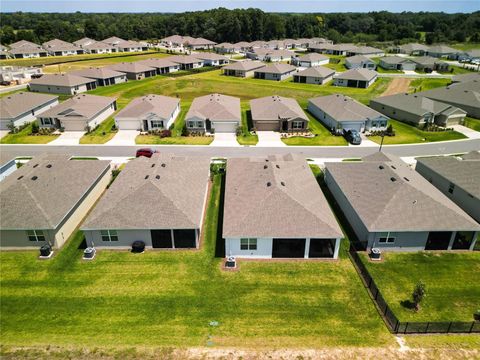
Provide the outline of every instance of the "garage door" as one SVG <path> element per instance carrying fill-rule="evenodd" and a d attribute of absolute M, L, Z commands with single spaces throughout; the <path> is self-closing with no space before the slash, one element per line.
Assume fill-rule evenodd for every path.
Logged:
<path fill-rule="evenodd" d="M 85 123 L 83 120 L 79 121 L 73 121 L 69 120 L 71 121 L 65 121 L 60 124 L 64 127 L 65 131 L 85 131 L 85 127 L 86 127 Z"/>
<path fill-rule="evenodd" d="M 137 120 L 120 120 L 122 121 L 116 120 L 116 124 L 117 123 L 120 130 L 136 130 L 140 129 L 140 122 Z"/>
<path fill-rule="evenodd" d="M 237 122 L 212 122 L 212 126 L 215 130 L 215 132 L 224 133 L 235 133 L 237 128 L 238 124 Z"/>
<path fill-rule="evenodd" d="M 272 258 L 304 258 L 305 252 L 305 247 L 306 239 L 287 239 L 277 238 L 273 240 Z"/>
<path fill-rule="evenodd" d="M 257 131 L 279 131 L 279 121 L 269 122 L 259 122 L 257 121 L 255 126 Z"/>
<path fill-rule="evenodd" d="M 359 132 L 361 132 L 362 127 L 363 123 L 359 122 L 345 123 L 346 122 L 342 123 L 341 124 L 343 129 L 350 130 L 356 130 Z"/>

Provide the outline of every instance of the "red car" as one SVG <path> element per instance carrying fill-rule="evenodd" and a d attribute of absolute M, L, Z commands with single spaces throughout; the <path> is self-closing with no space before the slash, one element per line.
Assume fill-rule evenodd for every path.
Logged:
<path fill-rule="evenodd" d="M 149 148 L 141 148 L 136 151 L 136 156 L 137 158 L 143 156 L 150 158 L 151 158 L 153 154 L 157 152 L 156 150 Z"/>

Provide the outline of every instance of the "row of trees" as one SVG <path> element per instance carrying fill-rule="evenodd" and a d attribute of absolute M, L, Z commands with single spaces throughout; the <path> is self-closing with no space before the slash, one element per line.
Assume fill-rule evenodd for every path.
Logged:
<path fill-rule="evenodd" d="M 71 42 L 85 36 L 98 39 L 114 36 L 130 39 L 157 39 L 174 34 L 190 35 L 196 37 L 203 37 L 219 42 L 229 42 L 324 36 L 338 42 L 370 42 L 381 41 L 404 42 L 419 39 L 426 32 L 426 43 L 470 40 L 475 42 L 480 40 L 480 11 L 471 14 L 419 13 L 404 12 L 399 14 L 387 12 L 310 14 L 266 13 L 258 9 L 240 9 L 230 10 L 223 8 L 210 10 L 172 14 L 150 13 L 104 13 L 100 14 L 74 13 L 2 13 L 2 26 L 0 30 L 0 40 L 2 44 L 8 44 L 23 39 L 40 43 L 56 37 Z"/>

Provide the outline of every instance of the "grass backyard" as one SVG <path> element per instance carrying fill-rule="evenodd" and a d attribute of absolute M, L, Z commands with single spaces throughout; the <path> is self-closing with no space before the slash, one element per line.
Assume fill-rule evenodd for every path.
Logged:
<path fill-rule="evenodd" d="M 56 139 L 60 135 L 31 135 L 32 129 L 32 125 L 30 124 L 23 129 L 17 133 L 13 134 L 8 134 L 0 139 L 0 144 L 45 144 L 50 142 Z"/>
<path fill-rule="evenodd" d="M 252 135 L 250 132 L 253 126 L 251 115 L 249 108 L 249 103 L 245 101 L 241 103 L 242 127 L 241 135 L 237 135 L 237 142 L 242 145 L 256 145 L 258 141 L 258 135 Z"/>
<path fill-rule="evenodd" d="M 472 117 L 466 117 L 464 121 L 464 126 L 465 126 L 474 130 L 479 131 L 480 131 L 480 119 L 470 118 Z"/>
<path fill-rule="evenodd" d="M 480 288 L 478 281 L 480 277 L 480 252 L 443 253 L 419 252 L 417 253 L 386 253 L 382 254 L 384 261 L 375 263 L 368 260 L 368 255 L 361 253 L 361 257 L 393 312 L 402 321 L 473 321 L 473 313 L 479 308 Z M 411 301 L 411 294 L 416 283 L 421 280 L 425 283 L 427 294 L 418 312 L 409 308 L 406 302 Z"/>

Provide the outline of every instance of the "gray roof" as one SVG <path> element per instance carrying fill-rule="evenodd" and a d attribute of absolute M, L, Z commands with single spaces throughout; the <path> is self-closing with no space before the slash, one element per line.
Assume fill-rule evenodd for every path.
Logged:
<path fill-rule="evenodd" d="M 88 45 L 96 43 L 96 40 L 86 37 L 83 38 L 73 42 L 74 45 L 82 47 L 85 45 Z"/>
<path fill-rule="evenodd" d="M 310 168 L 304 159 L 294 158 L 291 154 L 283 157 L 269 157 L 269 159 L 239 158 L 229 158 L 227 162 L 223 231 L 223 237 L 269 237 L 292 238 L 342 238 L 343 234 Z"/>
<path fill-rule="evenodd" d="M 428 48 L 428 52 L 431 53 L 450 54 L 455 53 L 459 53 L 460 51 L 451 47 L 444 45 L 433 45 Z"/>
<path fill-rule="evenodd" d="M 125 41 L 125 40 L 118 37 L 112 36 L 114 37 L 105 38 L 107 39 L 102 40 L 102 42 L 107 44 L 117 46 L 119 42 L 120 43 Z"/>
<path fill-rule="evenodd" d="M 471 73 L 467 73 L 459 75 L 456 75 L 452 77 L 452 82 L 467 82 L 471 81 L 476 80 L 479 82 L 480 82 L 480 73 L 478 72 L 473 72 Z"/>
<path fill-rule="evenodd" d="M 356 55 L 354 56 L 348 57 L 344 60 L 352 64 L 371 63 L 375 63 L 374 61 L 367 57 L 363 55 Z"/>
<path fill-rule="evenodd" d="M 87 192 L 94 186 L 96 182 L 109 167 L 110 161 L 70 160 L 68 155 L 52 155 L 44 154 L 35 157 L 2 181 L 0 189 L 0 229 L 55 229 Z M 50 163 L 51 167 L 47 167 Z"/>
<path fill-rule="evenodd" d="M 172 155 L 155 153 L 151 158 L 142 157 L 129 161 L 83 224 L 82 229 L 191 229 L 200 227 L 206 194 L 209 174 L 209 159 L 198 157 L 180 157 Z"/>
<path fill-rule="evenodd" d="M 133 73 L 135 74 L 142 73 L 150 71 L 154 71 L 155 69 L 151 67 L 143 65 L 137 62 L 126 62 L 122 63 L 118 63 L 113 65 L 108 66 L 112 69 L 120 72 L 129 73 Z"/>
<path fill-rule="evenodd" d="M 400 64 L 408 62 L 412 63 L 412 60 L 410 59 L 398 56 L 384 56 L 379 59 L 381 63 L 382 62 L 388 64 Z"/>
<path fill-rule="evenodd" d="M 116 119 L 121 118 L 144 118 L 149 114 L 154 114 L 164 119 L 169 119 L 172 114 L 175 110 L 180 102 L 178 98 L 164 96 L 162 95 L 150 94 L 133 100 L 115 116 Z"/>
<path fill-rule="evenodd" d="M 299 76 L 316 77 L 324 78 L 335 75 L 335 71 L 329 68 L 328 68 L 321 66 L 313 66 L 315 67 L 310 67 L 306 69 L 299 72 L 299 73 L 295 74 L 295 76 Z"/>
<path fill-rule="evenodd" d="M 439 156 L 424 158 L 417 158 L 417 162 L 422 164 L 429 169 L 467 192 L 476 198 L 480 200 L 480 157 L 478 152 L 472 152 L 472 154 L 464 157 L 462 159 L 452 156 Z"/>
<path fill-rule="evenodd" d="M 475 80 L 467 82 L 452 84 L 446 87 L 429 90 L 418 93 L 416 94 L 457 106 L 462 109 L 475 108 L 480 109 L 480 81 Z"/>
<path fill-rule="evenodd" d="M 145 45 L 139 42 L 135 41 L 128 40 L 124 40 L 115 45 L 120 48 L 134 48 L 139 47 L 141 48 L 145 46 Z"/>
<path fill-rule="evenodd" d="M 71 43 L 58 39 L 54 39 L 49 41 L 42 44 L 43 47 L 48 50 L 57 51 L 76 51 L 80 49 L 80 48 Z"/>
<path fill-rule="evenodd" d="M 375 78 L 377 77 L 377 72 L 375 71 L 363 68 L 358 68 L 360 69 L 355 69 L 349 70 L 337 75 L 335 75 L 335 78 L 351 80 L 353 80 L 370 81 Z"/>
<path fill-rule="evenodd" d="M 386 117 L 377 111 L 372 109 L 369 107 L 360 103 L 352 98 L 341 94 L 332 94 L 334 95 L 324 96 L 309 99 L 309 102 L 330 116 L 337 121 L 364 121 L 369 119 L 373 119 L 381 117 L 387 119 Z"/>
<path fill-rule="evenodd" d="M 151 59 L 141 60 L 136 63 L 138 63 L 149 67 L 156 68 L 179 67 L 178 66 L 178 64 L 169 60 L 167 59 L 169 58 L 153 58 Z"/>
<path fill-rule="evenodd" d="M 478 151 L 472 151 L 470 152 L 465 154 L 460 157 L 465 160 L 480 160 L 480 152 Z"/>
<path fill-rule="evenodd" d="M 195 38 L 187 37 L 187 44 L 190 45 L 211 45 L 215 45 L 216 43 L 216 42 L 203 38 Z"/>
<path fill-rule="evenodd" d="M 432 66 L 439 63 L 444 63 L 437 58 L 429 56 L 420 56 L 422 57 L 417 57 L 411 58 L 412 61 L 418 64 L 423 65 Z"/>
<path fill-rule="evenodd" d="M 164 58 L 175 63 L 182 64 L 202 63 L 203 61 L 193 55 L 173 55 L 175 56 L 170 56 L 166 58 Z"/>
<path fill-rule="evenodd" d="M 39 48 L 41 46 L 37 44 L 26 40 L 21 40 L 19 41 L 18 41 L 9 45 L 10 49 L 17 49 L 23 47 L 35 48 Z"/>
<path fill-rule="evenodd" d="M 45 74 L 41 77 L 36 79 L 32 79 L 29 84 L 56 86 L 64 86 L 71 87 L 85 84 L 95 82 L 93 79 L 79 76 L 68 73 L 64 73 L 60 74 Z"/>
<path fill-rule="evenodd" d="M 195 54 L 195 58 L 202 60 L 228 60 L 228 58 L 222 55 L 214 53 L 204 52 L 200 52 Z"/>
<path fill-rule="evenodd" d="M 326 56 L 321 54 L 315 53 L 311 53 L 304 55 L 297 58 L 297 61 L 308 62 L 316 62 L 325 60 L 329 60 L 329 57 Z"/>
<path fill-rule="evenodd" d="M 454 231 L 458 230 L 473 231 L 480 231 L 480 226 L 461 209 L 419 174 L 402 161 L 392 157 L 390 161 L 381 160 L 377 161 L 352 162 L 330 163 L 325 164 L 329 175 L 333 179 L 369 232 L 408 231 Z"/>
<path fill-rule="evenodd" d="M 410 53 L 414 51 L 426 51 L 430 48 L 427 46 L 422 44 L 416 43 L 412 43 L 408 44 L 400 45 L 399 48 L 408 53 Z"/>
<path fill-rule="evenodd" d="M 268 121 L 274 120 L 287 119 L 286 120 L 299 118 L 309 122 L 308 118 L 296 100 L 292 98 L 287 98 L 275 95 L 250 100 L 251 115 L 253 120 L 264 120 Z"/>
<path fill-rule="evenodd" d="M 125 76 L 125 74 L 121 72 L 116 71 L 107 67 L 91 67 L 89 68 L 83 69 L 70 72 L 70 74 L 72 74 L 80 76 L 87 78 L 96 79 L 104 79 L 116 77 Z"/>
<path fill-rule="evenodd" d="M 241 61 L 233 62 L 230 64 L 225 66 L 223 69 L 234 70 L 250 71 L 265 67 L 267 65 L 259 61 L 254 61 L 244 60 L 246 61 Z"/>
<path fill-rule="evenodd" d="M 240 98 L 215 93 L 213 94 L 207 95 L 195 98 L 192 103 L 185 117 L 186 120 L 196 117 L 204 120 L 208 119 L 212 121 L 240 121 L 241 119 Z"/>
<path fill-rule="evenodd" d="M 268 65 L 255 71 L 256 72 L 262 73 L 279 74 L 283 74 L 291 72 L 296 70 L 296 67 L 288 64 L 278 63 L 279 64 L 274 64 Z"/>
<path fill-rule="evenodd" d="M 58 99 L 58 96 L 37 93 L 27 92 L 20 92 L 9 95 L 0 98 L 0 119 L 13 119 L 19 116 L 36 108 L 54 100 Z"/>
<path fill-rule="evenodd" d="M 378 48 L 367 46 L 359 46 L 352 50 L 357 54 L 377 54 L 384 53 L 384 50 Z"/>
<path fill-rule="evenodd" d="M 113 49 L 114 47 L 115 46 L 102 42 L 98 41 L 91 44 L 81 46 L 85 49 L 89 50 L 108 49 Z"/>

